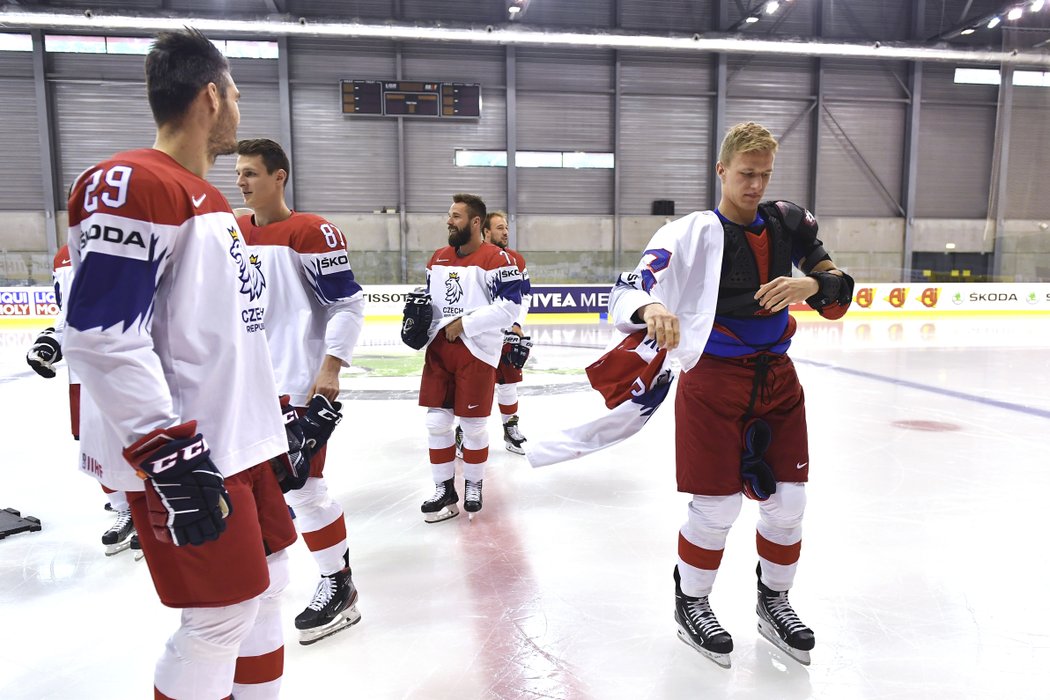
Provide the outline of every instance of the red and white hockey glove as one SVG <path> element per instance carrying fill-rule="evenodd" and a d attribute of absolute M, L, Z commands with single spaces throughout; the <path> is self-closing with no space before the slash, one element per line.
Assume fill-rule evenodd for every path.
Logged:
<path fill-rule="evenodd" d="M 196 432 L 196 420 L 172 427 L 155 430 L 123 450 L 124 457 L 145 481 L 145 493 L 151 526 L 158 540 L 181 546 L 188 544 L 199 545 L 217 539 L 226 527 L 225 519 L 232 511 L 232 503 L 224 486 L 224 479 L 210 459 L 210 450 L 203 436 Z"/>
<path fill-rule="evenodd" d="M 270 465 L 274 472 L 283 493 L 302 488 L 306 483 L 310 471 L 309 456 L 304 451 L 306 441 L 298 414 L 295 409 L 290 403 L 290 396 L 282 395 L 280 399 L 288 446 L 288 452 L 270 460 Z"/>

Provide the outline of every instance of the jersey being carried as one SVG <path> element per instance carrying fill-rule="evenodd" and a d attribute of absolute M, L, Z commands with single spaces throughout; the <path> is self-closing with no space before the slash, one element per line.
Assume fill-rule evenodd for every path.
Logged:
<path fill-rule="evenodd" d="M 306 406 L 310 398 L 309 394 L 326 353 L 349 364 L 363 325 L 364 295 L 351 270 L 345 237 L 339 229 L 321 216 L 293 212 L 290 218 L 261 227 L 255 226 L 252 215 L 240 216 L 238 223 L 251 252 L 258 260 L 271 293 L 263 315 L 279 393 L 290 395 L 293 406 Z"/>
<path fill-rule="evenodd" d="M 509 327 L 518 320 L 521 311 L 523 278 L 522 272 L 508 253 L 494 244 L 483 242 L 477 250 L 466 256 L 460 256 L 455 247 L 447 246 L 436 251 L 427 264 L 427 283 L 433 314 L 429 335 L 431 340 L 443 327 L 462 316 L 464 330 L 460 337 L 474 357 L 494 367 L 498 365 L 504 337 L 502 330 Z"/>
<path fill-rule="evenodd" d="M 229 204 L 219 190 L 156 149 L 124 152 L 84 172 L 70 198 L 69 217 L 72 260 L 76 274 L 66 305 L 65 354 L 104 418 L 106 454 L 94 455 L 103 466 L 96 475 L 109 489 L 142 490 L 142 484 L 120 451 L 151 431 L 194 420 L 211 447 L 211 458 L 223 475 L 230 476 L 288 450 L 262 319 L 268 297 L 266 281 L 258 263 L 248 257 Z"/>

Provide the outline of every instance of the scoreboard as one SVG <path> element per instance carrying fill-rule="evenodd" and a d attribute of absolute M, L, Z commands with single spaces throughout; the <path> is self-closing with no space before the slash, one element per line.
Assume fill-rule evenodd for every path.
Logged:
<path fill-rule="evenodd" d="M 411 117 L 469 119 L 479 119 L 481 109 L 481 84 L 406 81 L 357 80 L 340 80 L 342 114 L 381 117 Z"/>

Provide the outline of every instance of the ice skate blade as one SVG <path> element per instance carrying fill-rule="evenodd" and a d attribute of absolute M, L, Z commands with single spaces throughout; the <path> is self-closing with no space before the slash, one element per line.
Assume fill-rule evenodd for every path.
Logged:
<path fill-rule="evenodd" d="M 506 449 L 510 452 L 515 454 L 524 455 L 525 451 L 522 447 L 514 445 L 511 443 L 505 443 Z"/>
<path fill-rule="evenodd" d="M 678 637 L 686 644 L 697 651 L 720 667 L 726 669 L 731 668 L 731 660 L 729 654 L 717 653 L 706 649 L 694 643 L 687 633 L 679 628 L 678 633 Z"/>
<path fill-rule="evenodd" d="M 809 666 L 811 662 L 810 652 L 793 648 L 789 645 L 777 635 L 775 630 L 765 619 L 760 619 L 758 623 L 758 631 L 766 640 L 802 665 Z"/>
<path fill-rule="evenodd" d="M 131 548 L 130 537 L 126 540 L 112 545 L 105 545 L 105 556 L 112 556 Z"/>
<path fill-rule="evenodd" d="M 424 514 L 425 522 L 431 524 L 445 521 L 455 517 L 459 514 L 459 508 L 455 505 L 450 505 L 440 511 L 433 513 L 428 513 Z"/>
<path fill-rule="evenodd" d="M 299 630 L 300 636 L 300 644 L 305 646 L 313 644 L 320 640 L 333 635 L 355 624 L 361 620 L 361 616 L 355 605 L 344 610 L 334 619 L 326 625 L 308 630 Z"/>

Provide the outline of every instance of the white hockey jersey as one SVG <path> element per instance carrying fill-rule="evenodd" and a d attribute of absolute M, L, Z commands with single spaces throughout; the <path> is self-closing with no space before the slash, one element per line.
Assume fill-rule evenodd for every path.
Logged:
<path fill-rule="evenodd" d="M 104 417 L 106 454 L 97 456 L 101 466 L 96 475 L 109 489 L 142 490 L 142 483 L 122 456 L 121 450 L 151 431 L 194 420 L 211 447 L 211 458 L 223 475 L 230 476 L 288 450 L 264 329 L 263 313 L 268 300 L 267 284 L 258 262 L 248 257 L 227 199 L 213 185 L 184 169 L 169 156 L 152 148 L 123 153 L 88 170 L 79 180 L 69 200 L 70 250 L 76 275 L 66 304 L 65 355 Z"/>
<path fill-rule="evenodd" d="M 525 321 L 531 305 L 532 296 L 531 289 L 531 282 L 524 257 L 518 252 L 509 248 L 502 249 L 508 253 L 519 269 L 522 275 L 521 292 L 521 306 L 518 317 L 514 323 L 523 329 L 525 326 Z"/>
<path fill-rule="evenodd" d="M 257 257 L 272 294 L 265 308 L 264 319 L 279 392 L 290 396 L 292 406 L 306 406 L 310 398 L 309 393 L 326 354 L 336 357 L 349 365 L 363 325 L 365 297 L 351 270 L 345 237 L 338 228 L 318 215 L 294 212 L 290 218 L 261 227 L 255 226 L 252 215 L 240 216 L 238 223 L 251 252 Z"/>
<path fill-rule="evenodd" d="M 498 365 L 504 337 L 502 330 L 509 327 L 518 320 L 521 308 L 523 276 L 517 265 L 508 253 L 493 244 L 485 242 L 470 255 L 460 257 L 455 247 L 447 246 L 436 251 L 427 264 L 427 283 L 433 314 L 429 335 L 431 341 L 438 331 L 456 319 L 462 317 L 464 330 L 460 337 L 473 356 L 494 367 Z"/>

